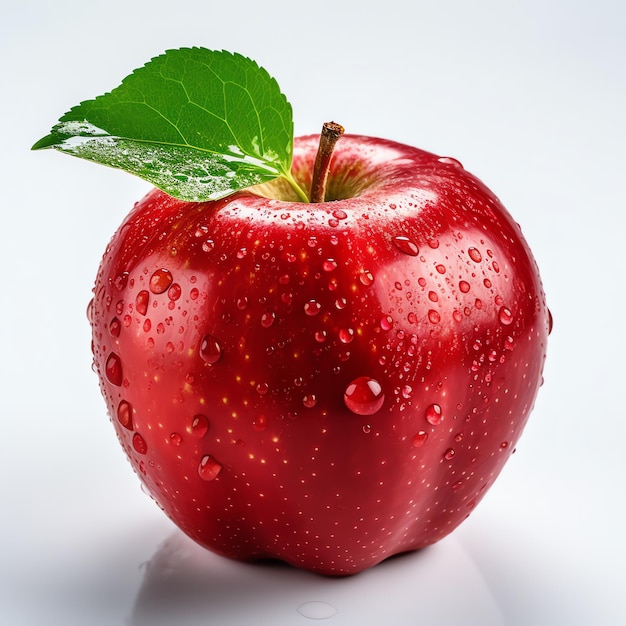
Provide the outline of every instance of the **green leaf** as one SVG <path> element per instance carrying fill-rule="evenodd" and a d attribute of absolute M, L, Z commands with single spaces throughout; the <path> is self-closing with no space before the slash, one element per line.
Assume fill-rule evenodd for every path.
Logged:
<path fill-rule="evenodd" d="M 283 176 L 293 183 L 290 171 L 293 147 L 293 126 L 291 106 L 272 77 L 252 60 L 237 54 L 200 48 L 185 48 L 169 51 L 155 58 L 123 80 L 121 85 L 110 92 L 72 108 L 32 149 L 53 148 L 65 153 L 124 170 L 143 178 L 172 196 L 189 201 L 213 199 L 243 188 Z"/>

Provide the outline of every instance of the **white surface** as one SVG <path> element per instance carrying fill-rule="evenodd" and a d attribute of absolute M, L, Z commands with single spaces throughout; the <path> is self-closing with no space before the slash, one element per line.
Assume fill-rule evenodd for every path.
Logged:
<path fill-rule="evenodd" d="M 322 616 L 328 624 L 618 625 L 626 623 L 624 512 L 626 413 L 624 401 L 625 279 L 626 7 L 621 0 L 571 3 L 557 0 L 341 3 L 255 2 L 106 2 L 26 0 L 4 4 L 0 21 L 2 152 L 2 244 L 0 248 L 0 396 L 2 400 L 0 450 L 0 623 L 12 625 L 307 624 Z M 458 158 L 497 193 L 522 226 L 539 263 L 556 326 L 550 340 L 545 384 L 516 454 L 482 504 L 456 533 L 428 551 L 392 560 L 358 577 L 333 581 L 282 567 L 241 565 L 207 554 L 185 540 L 141 491 L 119 448 L 90 368 L 89 331 L 84 313 L 100 256 L 112 231 L 148 186 L 127 175 L 53 153 L 30 153 L 29 149 L 69 107 L 116 85 L 127 73 L 164 49 L 192 45 L 234 50 L 255 58 L 275 75 L 293 105 L 297 134 L 317 131 L 324 120 L 337 119 L 351 132 L 383 136 Z"/>

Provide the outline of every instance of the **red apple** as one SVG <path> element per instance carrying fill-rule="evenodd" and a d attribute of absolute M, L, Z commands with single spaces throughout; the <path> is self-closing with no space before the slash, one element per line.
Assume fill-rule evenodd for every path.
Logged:
<path fill-rule="evenodd" d="M 112 421 L 128 458 L 155 501 L 183 531 L 205 547 L 234 559 L 274 558 L 324 574 L 354 574 L 396 553 L 418 549 L 442 539 L 467 517 L 492 484 L 516 446 L 540 387 L 550 321 L 537 267 L 517 224 L 490 190 L 454 160 L 381 139 L 347 135 L 337 144 L 324 203 L 295 202 L 286 186 L 274 182 L 214 201 L 187 204 L 154 190 L 135 206 L 110 242 L 100 266 L 90 309 L 95 364 Z M 319 137 L 296 138 L 293 172 L 304 188 L 309 188 Z"/>

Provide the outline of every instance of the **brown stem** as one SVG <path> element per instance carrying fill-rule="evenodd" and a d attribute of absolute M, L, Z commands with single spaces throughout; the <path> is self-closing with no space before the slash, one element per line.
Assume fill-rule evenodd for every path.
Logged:
<path fill-rule="evenodd" d="M 319 146 L 314 167 L 310 195 L 310 201 L 314 203 L 324 202 L 328 175 L 335 146 L 337 142 L 344 132 L 344 128 L 340 125 L 334 122 L 325 122 L 322 129 Z"/>

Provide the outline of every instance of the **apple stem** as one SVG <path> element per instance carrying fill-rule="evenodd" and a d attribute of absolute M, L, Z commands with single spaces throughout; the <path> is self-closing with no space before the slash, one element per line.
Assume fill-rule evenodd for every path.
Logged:
<path fill-rule="evenodd" d="M 344 128 L 340 125 L 334 122 L 324 123 L 320 137 L 320 141 L 313 172 L 310 195 L 310 202 L 317 203 L 324 202 L 325 198 L 327 179 L 334 150 L 337 142 L 344 132 Z"/>

